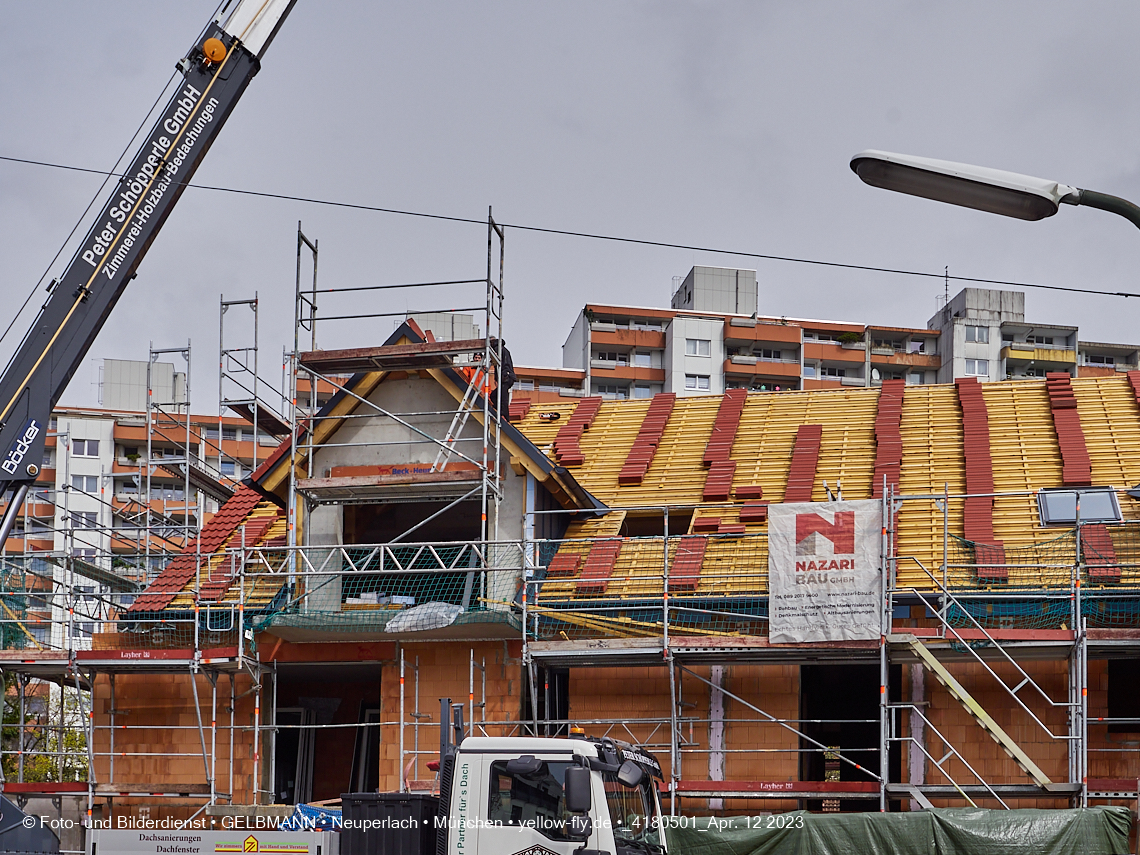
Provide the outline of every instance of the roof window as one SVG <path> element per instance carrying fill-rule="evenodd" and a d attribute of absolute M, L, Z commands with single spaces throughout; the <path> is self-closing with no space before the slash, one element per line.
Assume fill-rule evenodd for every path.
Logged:
<path fill-rule="evenodd" d="M 1072 489 L 1063 489 L 1039 490 L 1038 495 L 1038 503 L 1041 522 L 1042 526 L 1061 525 L 1075 525 L 1077 520 L 1077 498 L 1080 503 L 1080 522 L 1087 523 L 1121 522 L 1122 518 L 1121 511 L 1113 487 L 1091 487 L 1076 490 Z"/>

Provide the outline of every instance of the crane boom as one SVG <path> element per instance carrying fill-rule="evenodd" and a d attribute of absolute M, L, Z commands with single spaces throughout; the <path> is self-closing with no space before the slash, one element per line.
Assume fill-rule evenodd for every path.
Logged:
<path fill-rule="evenodd" d="M 9 504 L 0 523 L 0 544 L 4 544 L 27 490 L 40 472 L 50 414 L 137 269 L 146 252 L 253 76 L 260 69 L 260 60 L 296 0 L 231 0 L 206 28 L 201 39 L 178 64 L 182 80 L 61 277 L 49 285 L 50 295 L 0 378 L 0 496 L 10 493 Z"/>

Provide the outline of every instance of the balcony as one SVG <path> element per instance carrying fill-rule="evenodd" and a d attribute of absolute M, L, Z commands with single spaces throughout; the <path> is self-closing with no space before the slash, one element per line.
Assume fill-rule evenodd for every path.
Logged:
<path fill-rule="evenodd" d="M 1048 363 L 1069 367 L 1077 364 L 1077 353 L 1074 348 L 1038 347 L 1032 344 L 1015 342 L 1003 346 L 1001 353 L 1001 358 L 1014 363 Z"/>
<path fill-rule="evenodd" d="M 591 343 L 597 347 L 609 346 L 663 350 L 665 346 L 665 332 L 658 330 L 645 330 L 620 328 L 607 324 L 591 324 Z"/>
<path fill-rule="evenodd" d="M 725 321 L 723 336 L 726 343 L 734 342 L 740 344 L 763 343 L 771 343 L 775 345 L 790 344 L 800 345 L 801 339 L 801 330 L 799 326 L 738 318 L 731 318 Z"/>
<path fill-rule="evenodd" d="M 883 348 L 873 348 L 871 352 L 871 364 L 876 367 L 885 365 L 935 370 L 940 367 L 941 362 L 939 354 L 933 354 L 906 352 Z"/>
<path fill-rule="evenodd" d="M 803 346 L 804 360 L 823 360 L 832 362 L 851 363 L 861 364 L 865 362 L 865 350 L 862 343 L 855 343 L 857 347 L 831 343 L 805 341 Z"/>
<path fill-rule="evenodd" d="M 604 379 L 616 379 L 646 382 L 663 383 L 665 379 L 665 373 L 664 369 L 625 365 L 605 360 L 591 360 L 591 367 L 594 371 L 595 378 Z"/>
<path fill-rule="evenodd" d="M 723 372 L 727 375 L 739 375 L 751 377 L 769 377 L 778 379 L 799 378 L 800 374 L 800 364 L 798 360 L 772 360 L 748 356 L 733 356 L 723 362 Z"/>

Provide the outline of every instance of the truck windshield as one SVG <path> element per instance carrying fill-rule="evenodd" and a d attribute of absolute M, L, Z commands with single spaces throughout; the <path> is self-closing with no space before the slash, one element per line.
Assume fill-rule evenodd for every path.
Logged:
<path fill-rule="evenodd" d="M 603 773 L 610 818 L 619 853 L 632 852 L 661 852 L 661 839 L 653 800 L 647 788 L 653 780 L 648 775 L 642 785 L 634 788 L 625 787 L 617 781 L 615 773 Z"/>

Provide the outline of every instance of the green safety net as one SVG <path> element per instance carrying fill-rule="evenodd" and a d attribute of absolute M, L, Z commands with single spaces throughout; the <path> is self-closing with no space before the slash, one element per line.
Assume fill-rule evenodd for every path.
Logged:
<path fill-rule="evenodd" d="M 293 585 L 285 585 L 271 604 L 247 615 L 247 625 L 256 632 L 277 627 L 293 627 L 345 633 L 412 632 L 470 623 L 506 623 L 519 627 L 514 605 L 518 602 L 521 560 L 519 546 L 511 544 L 479 548 L 469 543 L 331 549 L 322 557 L 320 549 L 309 549 L 306 562 Z"/>
<path fill-rule="evenodd" d="M 1067 810 L 990 810 L 969 808 L 890 813 L 815 814 L 802 811 L 758 817 L 710 818 L 666 817 L 666 836 L 670 855 L 902 855 L 1123 855 L 1127 854 L 1132 813 L 1124 807 L 1097 807 Z"/>

